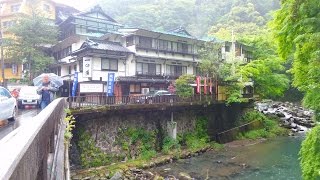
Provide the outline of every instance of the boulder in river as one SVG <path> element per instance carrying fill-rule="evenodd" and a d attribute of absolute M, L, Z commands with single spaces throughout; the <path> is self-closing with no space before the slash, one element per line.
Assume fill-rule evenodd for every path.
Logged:
<path fill-rule="evenodd" d="M 184 180 L 192 180 L 193 179 L 189 174 L 182 172 L 180 172 L 179 175 L 179 179 Z"/>

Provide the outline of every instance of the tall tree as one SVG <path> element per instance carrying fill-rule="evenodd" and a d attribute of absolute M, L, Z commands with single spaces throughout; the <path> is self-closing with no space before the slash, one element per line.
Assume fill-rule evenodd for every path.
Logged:
<path fill-rule="evenodd" d="M 315 110 L 315 119 L 319 121 L 320 119 L 320 82 L 320 48 L 320 5 L 318 0 L 282 0 L 281 9 L 276 12 L 274 21 L 272 23 L 275 36 L 278 43 L 279 53 L 283 59 L 287 60 L 293 57 L 293 65 L 291 71 L 293 75 L 293 85 L 297 87 L 299 90 L 304 92 L 304 97 L 303 102 L 305 106 Z M 319 125 L 311 131 L 313 132 L 308 133 L 307 137 L 303 143 L 300 151 L 302 172 L 304 179 L 320 179 L 320 169 L 319 156 L 320 152 L 319 133 Z"/>
<path fill-rule="evenodd" d="M 19 18 L 16 25 L 8 30 L 14 35 L 9 41 L 8 50 L 8 56 L 22 63 L 27 63 L 29 67 L 29 80 L 31 81 L 34 76 L 45 71 L 48 66 L 53 60 L 50 54 L 45 53 L 49 47 L 57 42 L 58 30 L 54 23 L 41 15 L 41 14 L 35 13 L 31 16 L 24 16 Z"/>

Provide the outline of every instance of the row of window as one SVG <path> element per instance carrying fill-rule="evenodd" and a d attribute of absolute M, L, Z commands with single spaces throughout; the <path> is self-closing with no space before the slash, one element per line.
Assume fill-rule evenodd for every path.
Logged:
<path fill-rule="evenodd" d="M 14 13 L 19 12 L 21 5 L 22 4 L 13 4 L 15 5 L 11 5 L 11 12 Z M 43 10 L 48 12 L 51 11 L 50 5 L 46 4 L 43 4 Z M 2 4 L 0 4 L 0 11 L 2 7 Z"/>
<path fill-rule="evenodd" d="M 161 66 L 161 64 L 143 63 L 137 63 L 136 66 L 136 71 L 137 75 L 162 75 Z M 166 68 L 166 75 L 173 76 L 180 76 L 184 74 L 187 74 L 187 66 L 175 65 L 167 65 Z"/>
<path fill-rule="evenodd" d="M 2 27 L 5 28 L 9 28 L 15 25 L 16 23 L 17 22 L 13 20 L 11 21 L 5 21 L 2 23 Z"/>
<path fill-rule="evenodd" d="M 141 37 L 140 35 L 139 39 L 139 41 L 140 42 L 136 43 L 139 47 L 144 48 L 152 49 L 156 49 L 168 51 L 186 53 L 194 53 L 193 46 L 186 43 L 176 42 L 164 40 L 157 40 L 152 38 L 146 37 Z M 134 38 L 133 36 L 127 38 L 127 46 L 130 46 L 135 44 L 134 42 Z"/>

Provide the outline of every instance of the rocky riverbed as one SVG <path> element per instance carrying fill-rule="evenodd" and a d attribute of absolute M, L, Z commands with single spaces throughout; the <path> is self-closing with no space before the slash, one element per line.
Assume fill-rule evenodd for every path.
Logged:
<path fill-rule="evenodd" d="M 291 131 L 290 135 L 294 135 L 296 133 L 302 133 L 315 126 L 316 124 L 312 119 L 313 115 L 313 111 L 312 110 L 304 109 L 303 107 L 287 102 L 278 102 L 268 101 L 266 102 L 257 102 L 256 105 L 256 109 L 268 116 L 275 116 L 279 117 L 281 122 L 281 126 L 290 129 Z"/>

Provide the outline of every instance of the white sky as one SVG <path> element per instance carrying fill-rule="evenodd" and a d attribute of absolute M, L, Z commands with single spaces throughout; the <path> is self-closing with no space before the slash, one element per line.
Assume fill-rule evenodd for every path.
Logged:
<path fill-rule="evenodd" d="M 65 4 L 76 8 L 77 9 L 81 10 L 85 10 L 91 7 L 92 7 L 97 4 L 97 0 L 53 0 L 59 3 Z"/>

